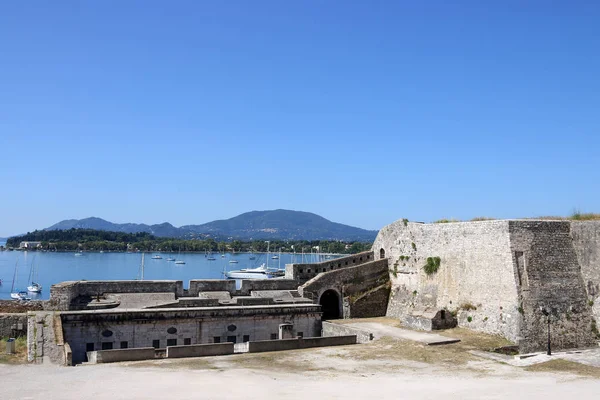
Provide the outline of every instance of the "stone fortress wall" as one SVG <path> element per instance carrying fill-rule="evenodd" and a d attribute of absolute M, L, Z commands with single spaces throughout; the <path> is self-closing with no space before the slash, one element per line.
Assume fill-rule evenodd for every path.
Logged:
<path fill-rule="evenodd" d="M 558 348 L 586 347 L 594 344 L 592 309 L 588 294 L 595 291 L 595 285 L 600 282 L 598 268 L 598 229 L 600 222 L 580 225 L 566 221 L 505 220 L 433 224 L 422 224 L 400 220 L 383 228 L 374 242 L 373 249 L 376 259 L 387 258 L 392 286 L 387 315 L 409 321 L 412 315 L 423 314 L 424 310 L 445 310 L 456 315 L 459 326 L 488 333 L 501 335 L 519 344 L 521 351 L 541 350 L 546 342 L 545 316 L 539 308 L 544 307 L 550 311 L 555 336 L 554 343 Z M 440 257 L 438 272 L 427 275 L 423 268 L 429 257 Z"/>

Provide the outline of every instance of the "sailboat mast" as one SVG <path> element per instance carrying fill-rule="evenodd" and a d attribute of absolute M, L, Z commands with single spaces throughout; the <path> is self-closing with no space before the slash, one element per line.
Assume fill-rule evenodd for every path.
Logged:
<path fill-rule="evenodd" d="M 270 243 L 271 242 L 267 241 L 268 246 L 267 253 L 267 260 L 266 264 L 267 270 L 269 266 L 270 250 Z"/>
<path fill-rule="evenodd" d="M 15 269 L 13 277 L 12 285 L 11 289 L 11 293 L 13 293 L 17 275 L 18 259 L 18 257 L 15 265 Z"/>

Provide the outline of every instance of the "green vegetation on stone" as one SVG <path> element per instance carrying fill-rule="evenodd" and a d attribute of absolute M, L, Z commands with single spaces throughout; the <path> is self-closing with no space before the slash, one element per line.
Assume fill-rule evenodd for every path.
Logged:
<path fill-rule="evenodd" d="M 424 266 L 423 269 L 427 275 L 431 275 L 436 273 L 438 271 L 441 261 L 440 257 L 428 257 Z"/>

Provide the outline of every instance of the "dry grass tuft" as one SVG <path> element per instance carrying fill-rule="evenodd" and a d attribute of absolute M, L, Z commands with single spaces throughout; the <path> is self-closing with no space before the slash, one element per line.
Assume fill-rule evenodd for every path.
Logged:
<path fill-rule="evenodd" d="M 5 364 L 19 364 L 27 362 L 27 340 L 25 336 L 21 336 L 23 337 L 16 338 L 16 350 L 15 354 L 10 355 L 5 353 L 6 348 L 7 338 L 2 338 L 0 341 L 0 363 Z"/>
<path fill-rule="evenodd" d="M 562 359 L 557 359 L 527 367 L 524 370 L 535 372 L 566 372 L 575 374 L 580 376 L 596 378 L 600 378 L 600 368 L 574 362 Z"/>

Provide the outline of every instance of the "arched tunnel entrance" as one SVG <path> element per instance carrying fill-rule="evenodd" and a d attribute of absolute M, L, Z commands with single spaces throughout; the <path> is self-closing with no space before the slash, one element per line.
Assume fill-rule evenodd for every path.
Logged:
<path fill-rule="evenodd" d="M 385 257 L 385 251 L 382 247 L 380 250 L 380 259 L 384 259 Z"/>
<path fill-rule="evenodd" d="M 319 303 L 322 307 L 322 313 L 323 311 L 322 320 L 336 319 L 340 318 L 340 300 L 338 295 L 335 290 L 329 289 L 322 294 L 320 298 Z"/>

